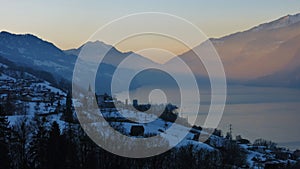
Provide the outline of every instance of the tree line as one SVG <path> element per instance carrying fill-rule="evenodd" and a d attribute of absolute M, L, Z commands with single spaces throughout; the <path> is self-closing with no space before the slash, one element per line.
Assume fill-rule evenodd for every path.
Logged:
<path fill-rule="evenodd" d="M 139 159 L 127 158 L 118 156 L 106 151 L 95 144 L 85 133 L 79 124 L 67 122 L 60 126 L 57 121 L 49 122 L 47 117 L 35 115 L 31 120 L 24 116 L 15 121 L 13 125 L 10 125 L 7 116 L 4 114 L 2 106 L 0 112 L 0 169 L 72 169 L 120 168 L 175 168 L 182 169 L 187 167 L 192 168 L 226 168 L 226 166 L 239 165 L 244 165 L 243 159 L 237 160 L 240 156 L 233 157 L 227 155 L 230 154 L 229 148 L 225 151 L 210 151 L 203 149 L 197 149 L 192 145 L 188 145 L 184 147 L 174 148 L 163 154 L 149 158 Z M 107 140 L 118 144 L 122 144 L 122 142 L 113 138 L 107 138 L 113 140 Z M 240 152 L 237 147 L 231 146 L 234 147 L 234 153 Z M 228 153 L 224 159 L 224 152 Z"/>

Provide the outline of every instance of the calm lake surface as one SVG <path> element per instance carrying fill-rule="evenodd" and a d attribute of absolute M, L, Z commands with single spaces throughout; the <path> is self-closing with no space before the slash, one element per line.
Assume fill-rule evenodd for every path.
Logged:
<path fill-rule="evenodd" d="M 280 145 L 285 146 L 291 149 L 300 149 L 300 89 L 279 88 L 261 87 L 237 86 L 230 86 L 228 89 L 227 100 L 223 116 L 217 128 L 222 129 L 224 135 L 229 131 L 229 125 L 232 124 L 233 132 L 233 136 L 242 135 L 242 137 L 253 141 L 258 138 L 262 138 L 274 141 Z M 197 117 L 196 124 L 201 126 L 204 124 L 210 104 L 210 92 L 206 89 L 200 89 L 201 99 L 200 109 L 198 113 L 198 118 L 196 112 L 190 112 L 189 107 L 200 103 L 195 103 L 191 99 L 189 105 L 184 105 L 183 109 L 185 113 L 181 115 L 192 121 Z M 118 100 L 124 100 L 127 98 L 122 93 L 117 95 Z M 151 100 L 161 100 L 158 95 L 152 95 Z M 136 93 L 141 93 L 138 89 Z M 195 92 L 193 91 L 185 91 L 188 92 Z"/>

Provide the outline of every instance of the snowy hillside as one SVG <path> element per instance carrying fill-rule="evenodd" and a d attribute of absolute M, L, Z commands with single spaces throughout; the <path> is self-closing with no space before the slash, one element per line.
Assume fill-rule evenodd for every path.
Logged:
<path fill-rule="evenodd" d="M 296 156 L 290 151 L 283 148 L 279 148 L 268 142 L 262 141 L 251 143 L 247 140 L 242 138 L 234 139 L 227 135 L 225 137 L 219 132 L 214 132 L 207 141 L 203 142 L 200 141 L 203 136 L 207 136 L 212 129 L 205 129 L 195 126 L 192 127 L 186 123 L 176 123 L 166 120 L 155 114 L 128 109 L 125 105 L 120 109 L 113 108 L 105 105 L 100 105 L 101 109 L 101 114 L 96 107 L 95 111 L 98 113 L 96 116 L 86 111 L 82 111 L 80 115 L 85 114 L 87 120 L 84 124 L 92 124 L 98 132 L 112 137 L 112 134 L 103 129 L 104 122 L 98 121 L 96 117 L 100 116 L 105 118 L 112 126 L 117 126 L 116 130 L 125 135 L 135 138 L 132 134 L 132 129 L 137 126 L 144 129 L 137 137 L 146 137 L 158 135 L 167 142 L 168 146 L 175 147 L 179 150 L 188 147 L 192 147 L 192 153 L 196 154 L 203 151 L 217 154 L 217 156 L 224 156 L 232 151 L 245 154 L 247 165 L 242 165 L 245 167 L 251 167 L 256 168 L 275 165 L 280 166 L 285 166 L 296 163 Z M 72 117 L 66 118 L 68 110 L 68 98 L 67 93 L 55 87 L 50 83 L 27 72 L 12 69 L 7 65 L 1 62 L 0 67 L 0 102 L 4 109 L 12 128 L 20 123 L 26 116 L 28 125 L 38 117 L 45 118 L 48 131 L 54 122 L 58 123 L 60 132 L 63 132 L 72 126 L 79 132 L 81 127 L 76 118 L 77 112 L 73 110 L 84 110 L 85 105 L 84 100 L 89 99 L 88 96 L 81 94 L 82 100 L 71 100 L 75 109 L 69 108 Z M 103 103 L 109 103 L 114 100 L 111 97 Z M 172 133 L 168 130 L 172 126 Z M 186 131 L 188 135 L 183 135 Z M 118 104 L 124 104 L 119 101 Z M 111 138 L 113 144 L 114 138 Z"/>
<path fill-rule="evenodd" d="M 18 71 L 11 69 L 5 64 L 1 64 L 0 67 L 1 68 L 0 75 L 0 92 L 0 102 L 5 105 L 9 105 L 11 106 L 7 113 L 10 115 L 34 115 L 34 113 L 42 115 L 43 114 L 51 114 L 58 113 L 59 109 L 59 104 L 65 102 L 66 93 L 63 91 L 54 87 L 48 82 L 42 79 L 40 79 L 31 74 L 24 72 Z"/>

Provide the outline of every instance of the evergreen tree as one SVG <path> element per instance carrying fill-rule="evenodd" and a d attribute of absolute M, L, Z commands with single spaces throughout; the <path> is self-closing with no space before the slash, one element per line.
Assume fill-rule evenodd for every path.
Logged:
<path fill-rule="evenodd" d="M 0 160 L 1 164 L 0 165 L 0 169 L 8 169 L 10 166 L 9 147 L 10 132 L 9 123 L 7 118 L 4 114 L 2 106 L 0 106 Z"/>
<path fill-rule="evenodd" d="M 65 157 L 63 149 L 63 142 L 58 123 L 55 120 L 52 124 L 51 129 L 49 133 L 49 139 L 47 148 L 48 158 L 48 165 L 49 169 L 63 169 L 64 160 Z"/>
<path fill-rule="evenodd" d="M 8 92 L 6 100 L 4 105 L 3 112 L 4 113 L 6 114 L 4 115 L 13 115 L 15 109 L 15 105 L 13 103 L 12 97 L 10 92 Z"/>
<path fill-rule="evenodd" d="M 46 128 L 46 125 L 47 121 L 45 117 L 41 118 L 37 116 L 34 117 L 35 129 L 32 137 L 32 141 L 30 142 L 29 155 L 30 161 L 32 168 L 35 168 L 39 169 L 41 168 L 46 169 L 48 168 L 47 153 L 48 155 L 47 148 L 49 136 L 49 132 Z"/>
<path fill-rule="evenodd" d="M 12 132 L 11 145 L 11 151 L 12 159 L 14 159 L 12 163 L 12 168 L 17 169 L 26 169 L 30 167 L 28 167 L 27 154 L 28 156 L 27 151 L 26 145 L 28 145 L 29 137 L 29 136 L 31 132 L 30 128 L 27 123 L 27 118 L 25 117 L 21 117 L 12 128 Z"/>
<path fill-rule="evenodd" d="M 66 108 L 64 114 L 64 120 L 68 122 L 72 122 L 73 121 L 73 117 L 72 104 L 72 99 L 71 94 L 69 91 L 66 98 Z"/>
<path fill-rule="evenodd" d="M 75 131 L 76 131 L 74 127 L 75 126 L 70 123 L 69 122 L 67 126 L 64 130 L 63 135 L 63 145 L 64 149 L 63 149 L 65 157 L 65 160 L 63 168 L 66 169 L 74 169 L 79 168 L 79 160 L 77 154 L 77 146 L 79 143 L 77 139 L 76 141 L 77 136 Z"/>
<path fill-rule="evenodd" d="M 193 150 L 194 148 L 192 144 L 190 144 L 184 147 L 180 147 L 176 153 L 177 153 L 176 158 L 179 158 L 176 161 L 180 163 L 177 163 L 177 168 L 180 169 L 184 169 L 187 167 L 185 166 L 190 166 L 190 168 L 196 168 L 195 161 L 195 157 L 193 153 Z"/>
<path fill-rule="evenodd" d="M 55 99 L 55 93 L 53 92 L 51 92 L 49 98 L 51 106 L 53 106 Z"/>
<path fill-rule="evenodd" d="M 56 110 L 55 110 L 57 114 L 60 113 L 61 107 L 61 103 L 59 99 L 56 107 Z"/>
<path fill-rule="evenodd" d="M 225 143 L 224 147 L 221 152 L 222 153 L 223 161 L 224 168 L 230 166 L 240 166 L 246 165 L 246 152 L 236 143 L 229 140 Z"/>

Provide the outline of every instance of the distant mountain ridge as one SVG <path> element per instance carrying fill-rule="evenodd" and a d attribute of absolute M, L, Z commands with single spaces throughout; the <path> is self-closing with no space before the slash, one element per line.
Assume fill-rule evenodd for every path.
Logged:
<path fill-rule="evenodd" d="M 269 22 L 270 23 L 265 23 L 251 29 L 249 30 L 252 31 L 258 31 L 263 29 L 264 30 L 272 30 L 281 28 L 289 26 L 296 23 L 300 22 L 300 13 L 293 15 L 289 15 L 282 17 L 277 20 Z"/>
<path fill-rule="evenodd" d="M 67 54 L 70 54 L 78 56 L 83 48 L 87 48 L 90 51 L 92 51 L 92 55 L 96 55 L 93 57 L 98 57 L 98 55 L 105 55 L 105 59 L 103 61 L 104 63 L 112 65 L 116 67 L 118 67 L 121 62 L 127 57 L 130 56 L 132 60 L 133 58 L 135 62 L 126 62 L 126 65 L 122 65 L 121 67 L 123 68 L 130 69 L 135 69 L 142 68 L 146 67 L 144 65 L 150 66 L 152 65 L 156 65 L 158 64 L 140 55 L 136 54 L 133 52 L 122 52 L 118 50 L 114 47 L 103 42 L 97 40 L 97 41 L 90 42 L 92 41 L 87 42 L 78 48 L 76 49 L 71 49 L 63 51 Z"/>
<path fill-rule="evenodd" d="M 280 86 L 291 87 L 300 86 L 300 82 L 292 79 L 297 79 L 300 72 L 299 68 L 300 64 L 300 14 L 290 15 L 282 17 L 277 20 L 257 26 L 243 32 L 239 32 L 217 39 L 210 39 L 217 51 L 223 63 L 226 75 L 228 79 L 236 83 L 269 86 Z M 191 51 L 189 51 L 179 56 L 179 57 L 189 63 L 192 63 L 192 68 L 196 74 L 203 75 L 207 74 L 201 62 L 194 59 L 196 55 Z M 199 48 L 205 46 L 205 44 L 201 44 L 195 48 Z M 281 78 L 278 76 L 284 76 Z"/>
<path fill-rule="evenodd" d="M 75 63 L 82 48 L 89 48 L 95 56 L 100 55 L 106 55 L 98 71 L 101 75 L 98 72 L 96 81 L 101 84 L 101 92 L 105 92 L 110 91 L 110 84 L 114 72 L 121 62 L 129 56 L 129 55 L 134 58 L 135 62 L 129 63 L 119 69 L 126 71 L 131 71 L 132 68 L 142 68 L 146 65 L 154 65 L 155 63 L 139 55 L 132 52 L 122 53 L 112 46 L 99 41 L 85 43 L 80 48 L 63 51 L 51 43 L 43 40 L 31 34 L 14 34 L 4 31 L 0 33 L 0 56 L 20 66 L 29 67 L 38 70 L 42 70 L 51 73 L 56 78 L 58 82 L 62 79 L 66 80 L 70 83 L 72 79 Z M 87 64 L 98 64 L 92 61 Z M 119 81 L 125 80 L 127 77 L 123 77 Z M 87 71 L 90 67 L 86 67 Z"/>
<path fill-rule="evenodd" d="M 233 34 L 217 39 L 210 39 L 219 54 L 224 66 L 225 72 L 229 81 L 233 81 L 234 83 L 256 85 L 294 87 L 300 86 L 299 75 L 300 77 L 300 14 L 288 15 L 271 22 L 262 24 L 252 28 L 246 31 Z M 93 49 L 95 55 L 104 54 L 103 52 L 109 50 L 102 64 L 102 71 L 105 75 L 102 78 L 106 79 L 103 86 L 109 86 L 110 81 L 114 72 L 121 62 L 130 56 L 135 60 L 121 67 L 126 71 L 134 71 L 134 69 L 141 69 L 157 65 L 158 64 L 140 55 L 130 52 L 124 53 L 119 51 L 112 46 L 99 41 L 92 42 L 88 42 L 77 49 L 62 50 L 51 43 L 29 34 L 17 35 L 4 31 L 0 33 L 0 56 L 17 64 L 49 72 L 59 79 L 64 78 L 71 81 L 76 60 L 83 46 Z M 179 56 L 181 59 L 188 63 L 198 79 L 205 79 L 204 83 L 208 83 L 207 77 L 207 73 L 201 61 L 195 59 L 195 53 L 189 51 Z M 163 66 L 172 66 L 176 69 L 178 66 L 171 65 L 175 63 L 172 59 Z M 147 81 L 140 75 L 139 84 L 135 86 L 141 86 L 143 81 Z M 198 48 L 205 47 L 205 43 L 195 47 Z M 127 79 L 124 76 L 120 81 Z M 152 77 L 154 81 L 156 77 Z"/>
<path fill-rule="evenodd" d="M 75 63 L 76 57 L 72 55 L 67 55 L 53 44 L 49 42 L 43 40 L 33 35 L 28 34 L 22 35 L 17 35 L 6 32 L 0 32 L 0 55 L 5 58 L 20 65 L 27 66 L 46 71 L 50 72 L 56 75 L 62 75 L 71 76 L 71 65 Z"/>
<path fill-rule="evenodd" d="M 284 16 L 272 21 L 260 24 L 249 29 L 244 31 L 238 32 L 233 33 L 219 38 L 210 38 L 210 40 L 214 42 L 216 41 L 220 41 L 234 37 L 240 34 L 244 34 L 249 32 L 268 31 L 274 30 L 282 28 L 291 26 L 292 25 L 300 22 L 300 13 L 293 15 L 288 15 Z"/>

